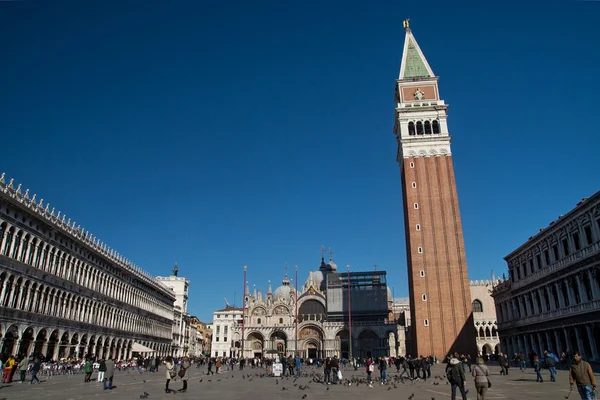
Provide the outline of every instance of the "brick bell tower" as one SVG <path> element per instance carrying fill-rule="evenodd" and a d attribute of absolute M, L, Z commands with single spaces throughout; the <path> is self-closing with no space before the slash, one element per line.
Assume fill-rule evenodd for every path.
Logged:
<path fill-rule="evenodd" d="M 477 352 L 469 283 L 463 236 L 447 121 L 447 105 L 439 96 L 438 81 L 416 41 L 406 20 L 404 24 L 406 32 L 399 77 L 395 87 L 395 119 L 394 130 L 398 145 L 397 161 L 400 165 L 403 196 L 405 231 L 412 327 L 414 337 L 412 349 L 407 350 L 412 356 L 433 355 L 443 359 L 450 352 L 459 352 L 476 356 Z"/>

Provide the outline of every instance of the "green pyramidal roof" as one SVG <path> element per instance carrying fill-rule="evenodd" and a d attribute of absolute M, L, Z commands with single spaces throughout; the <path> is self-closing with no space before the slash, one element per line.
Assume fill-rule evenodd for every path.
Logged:
<path fill-rule="evenodd" d="M 425 63 L 416 47 L 415 43 L 412 38 L 408 38 L 409 42 L 408 43 L 405 63 L 404 72 L 402 78 L 425 77 L 429 77 L 431 76 Z"/>

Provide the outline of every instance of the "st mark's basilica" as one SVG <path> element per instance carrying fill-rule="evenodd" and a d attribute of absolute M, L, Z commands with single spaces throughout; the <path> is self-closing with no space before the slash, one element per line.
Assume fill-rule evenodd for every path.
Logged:
<path fill-rule="evenodd" d="M 231 355 L 238 356 L 243 353 L 244 357 L 262 357 L 275 353 L 289 355 L 298 353 L 304 358 L 322 358 L 335 355 L 346 358 L 350 356 L 361 357 L 396 356 L 398 349 L 398 328 L 392 312 L 392 292 L 386 285 L 386 271 L 339 273 L 331 256 L 328 264 L 322 256 L 318 269 L 310 272 L 303 286 L 297 291 L 286 273 L 279 287 L 273 291 L 270 283 L 266 295 L 255 289 L 251 292 L 247 284 L 244 299 L 244 309 L 229 307 L 230 311 L 238 316 L 231 323 Z M 215 318 L 213 344 L 220 331 L 219 320 Z M 352 330 L 348 329 L 348 318 L 352 320 Z M 352 343 L 348 342 L 351 335 Z"/>

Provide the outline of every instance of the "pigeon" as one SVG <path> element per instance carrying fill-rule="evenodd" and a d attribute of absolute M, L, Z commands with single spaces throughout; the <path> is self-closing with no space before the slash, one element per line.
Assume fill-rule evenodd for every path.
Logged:
<path fill-rule="evenodd" d="M 302 399 L 306 399 L 307 395 L 306 394 L 302 396 Z"/>
<path fill-rule="evenodd" d="M 278 385 L 278 380 L 276 379 L 275 383 L 276 381 L 276 385 Z"/>
<path fill-rule="evenodd" d="M 199 383 L 200 381 L 200 384 L 203 380 L 204 379 L 200 379 Z"/>
<path fill-rule="evenodd" d="M 284 387 L 282 387 L 282 391 L 288 390 Z"/>
<path fill-rule="evenodd" d="M 408 398 L 408 400 L 412 400 L 414 397 L 414 393 L 412 393 Z"/>

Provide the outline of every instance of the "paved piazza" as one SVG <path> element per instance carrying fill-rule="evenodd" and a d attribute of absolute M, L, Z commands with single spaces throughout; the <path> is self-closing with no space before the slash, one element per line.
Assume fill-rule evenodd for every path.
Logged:
<path fill-rule="evenodd" d="M 188 391 L 184 393 L 168 394 L 164 393 L 165 371 L 163 366 L 157 374 L 145 372 L 140 375 L 137 371 L 117 372 L 114 382 L 116 388 L 111 391 L 103 391 L 99 382 L 83 383 L 83 374 L 68 376 L 56 376 L 50 379 L 41 376 L 42 383 L 38 385 L 18 384 L 3 385 L 0 391 L 0 399 L 23 400 L 51 398 L 63 400 L 97 398 L 130 399 L 137 399 L 147 391 L 149 400 L 176 397 L 180 399 L 193 398 L 228 400 L 246 399 L 257 395 L 280 399 L 302 399 L 305 394 L 307 399 L 339 399 L 339 395 L 361 398 L 374 393 L 378 400 L 389 399 L 406 399 L 414 392 L 414 400 L 444 399 L 450 397 L 450 386 L 446 384 L 445 380 L 433 379 L 423 382 L 410 383 L 384 386 L 379 385 L 369 388 L 363 383 L 347 386 L 331 385 L 329 391 L 324 385 L 312 382 L 312 377 L 304 376 L 294 383 L 292 378 L 261 378 L 255 375 L 264 373 L 263 369 L 247 369 L 243 371 L 225 372 L 218 375 L 205 376 L 205 367 L 198 368 L 192 367 Z M 564 399 L 568 392 L 568 380 L 566 371 L 559 371 L 557 383 L 536 383 L 533 369 L 528 369 L 527 373 L 520 373 L 512 368 L 508 377 L 500 376 L 497 368 L 493 365 L 492 386 L 486 399 Z M 322 368 L 304 367 L 305 374 L 322 373 Z M 468 379 L 469 399 L 475 399 L 476 395 L 473 391 L 472 379 Z M 360 379 L 364 379 L 366 374 L 347 370 L 344 378 L 351 374 Z M 432 376 L 439 376 L 443 371 L 443 366 L 436 366 L 432 371 Z M 182 386 L 181 381 L 171 382 L 171 388 L 178 389 Z M 305 391 L 298 388 L 303 385 L 309 385 Z M 573 393 L 570 399 L 577 399 L 577 394 Z M 550 377 L 545 371 L 544 378 Z M 392 373 L 392 378 L 398 374 Z"/>

